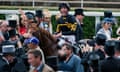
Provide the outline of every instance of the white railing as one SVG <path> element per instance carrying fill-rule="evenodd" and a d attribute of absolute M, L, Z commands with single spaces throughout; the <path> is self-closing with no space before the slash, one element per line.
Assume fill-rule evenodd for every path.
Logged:
<path fill-rule="evenodd" d="M 58 1 L 54 0 L 56 1 L 52 0 L 34 0 L 34 2 L 38 2 L 49 3 L 47 2 L 52 3 L 64 3 L 62 2 L 69 3 L 81 3 L 81 0 L 77 1 L 62 1 L 56 0 Z M 89 4 L 120 4 L 120 2 L 112 2 L 108 1 L 110 2 L 97 1 L 84 1 L 84 3 Z M 33 0 L 0 0 L 0 1 L 4 1 L 17 2 L 33 2 Z"/>
<path fill-rule="evenodd" d="M 119 2 L 112 1 L 114 2 L 110 1 L 111 2 L 98 1 L 86 1 L 82 0 L 76 1 L 66 1 L 52 0 L 0 0 L 1 3 L 2 1 L 6 2 L 4 1 L 14 3 L 15 2 L 19 2 L 17 3 L 22 2 L 32 2 L 32 7 L 34 8 L 36 5 L 36 3 L 48 3 L 49 1 L 49 4 L 53 4 L 53 3 L 57 4 L 65 2 L 66 3 L 79 4 L 81 4 L 82 9 L 83 7 L 83 5 L 86 4 L 92 4 L 90 5 L 95 4 L 108 5 L 119 5 L 120 4 L 120 0 Z M 39 6 L 41 6 L 40 4 Z M 55 5 L 54 7 L 56 7 Z M 5 5 L 6 5 L 6 4 L 5 3 Z M 79 6 L 78 5 L 78 7 L 79 7 Z"/>

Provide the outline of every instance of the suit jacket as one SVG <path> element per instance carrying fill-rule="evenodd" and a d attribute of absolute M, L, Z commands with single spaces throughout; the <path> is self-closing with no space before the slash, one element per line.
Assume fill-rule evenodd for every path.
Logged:
<path fill-rule="evenodd" d="M 10 68 L 8 63 L 3 59 L 2 58 L 0 55 L 0 72 L 10 72 Z"/>
<path fill-rule="evenodd" d="M 103 72 L 120 72 L 120 60 L 116 58 L 112 57 L 109 57 L 104 60 L 100 62 L 100 71 Z"/>
<path fill-rule="evenodd" d="M 77 32 L 76 36 L 77 34 L 76 38 L 77 37 L 76 39 L 77 41 L 82 39 L 84 36 L 83 31 L 83 27 L 82 29 L 83 24 L 81 24 L 81 23 L 76 17 L 77 27 L 76 32 L 77 30 L 76 34 Z"/>
<path fill-rule="evenodd" d="M 45 64 L 42 64 L 42 65 L 38 71 L 39 72 L 55 72 L 52 68 Z M 29 71 L 30 72 L 34 72 L 34 67 L 31 67 Z"/>
<path fill-rule="evenodd" d="M 72 54 L 70 58 L 69 58 L 67 62 L 66 60 L 66 64 L 67 64 L 71 67 L 73 72 L 84 72 L 84 69 L 82 64 L 81 63 L 81 58 L 74 54 Z"/>
<path fill-rule="evenodd" d="M 58 71 L 65 71 L 72 72 L 72 70 L 71 66 L 67 65 L 69 64 L 64 63 L 64 61 L 60 61 L 58 65 Z"/>
<path fill-rule="evenodd" d="M 45 64 L 43 68 L 42 72 L 55 72 L 52 68 Z"/>

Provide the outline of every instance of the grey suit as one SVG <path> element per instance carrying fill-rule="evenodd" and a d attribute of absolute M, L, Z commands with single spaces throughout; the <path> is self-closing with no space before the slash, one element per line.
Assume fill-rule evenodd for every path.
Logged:
<path fill-rule="evenodd" d="M 81 64 L 81 60 L 77 55 L 73 54 L 72 54 L 68 61 L 65 62 L 70 66 L 71 66 L 71 67 L 73 70 L 73 72 L 84 72 L 83 65 Z"/>

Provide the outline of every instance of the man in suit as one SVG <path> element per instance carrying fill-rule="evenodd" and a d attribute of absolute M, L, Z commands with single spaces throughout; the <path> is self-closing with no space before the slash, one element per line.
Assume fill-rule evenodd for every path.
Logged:
<path fill-rule="evenodd" d="M 107 56 L 107 58 L 106 58 L 102 61 L 100 63 L 100 71 L 103 72 L 120 72 L 120 60 L 114 57 L 115 49 L 115 41 L 111 40 L 108 40 L 105 44 L 105 48 L 104 49 Z"/>
<path fill-rule="evenodd" d="M 85 72 L 88 72 L 92 70 L 92 72 L 98 72 L 99 68 L 98 65 L 98 61 L 101 60 L 105 59 L 104 48 L 104 47 L 106 40 L 106 36 L 103 34 L 98 34 L 95 38 L 95 40 L 93 50 L 92 52 L 88 53 L 88 55 L 84 56 L 82 59 L 82 63 L 84 66 Z"/>
<path fill-rule="evenodd" d="M 1 63 L 0 66 L 0 72 L 11 72 L 12 68 L 10 65 L 10 62 L 11 64 L 14 60 L 14 57 L 15 49 L 13 45 L 5 45 L 7 46 L 2 46 L 2 54 L 4 55 L 1 56 L 0 63 Z"/>
<path fill-rule="evenodd" d="M 54 70 L 50 67 L 42 62 L 42 56 L 40 51 L 38 50 L 32 50 L 28 52 L 28 61 L 31 66 L 30 71 L 28 72 L 54 72 Z"/>
<path fill-rule="evenodd" d="M 10 69 L 8 64 L 2 57 L 1 55 L 0 58 L 0 72 L 10 72 Z"/>
<path fill-rule="evenodd" d="M 77 40 L 79 40 L 83 38 L 83 31 L 82 26 L 83 28 L 83 22 L 84 16 L 83 9 L 75 9 L 75 14 L 74 14 L 76 21 L 78 25 L 77 26 L 77 32 L 78 30 L 77 36 Z"/>
<path fill-rule="evenodd" d="M 26 68 L 24 64 L 20 58 L 16 58 L 15 55 L 15 46 L 13 45 L 3 45 L 2 48 L 2 54 L 4 55 L 1 56 L 0 63 L 0 72 L 27 72 Z"/>
<path fill-rule="evenodd" d="M 63 43 L 61 50 L 62 48 L 62 52 L 63 50 L 66 54 L 65 64 L 66 63 L 67 64 L 72 68 L 72 72 L 84 72 L 83 65 L 81 63 L 81 58 L 73 53 L 73 47 L 69 44 L 65 43 L 64 45 Z"/>
<path fill-rule="evenodd" d="M 59 60 L 58 65 L 58 71 L 65 71 L 72 72 L 72 70 L 71 66 L 70 66 L 63 61 L 66 60 L 66 55 L 64 51 L 60 50 L 58 50 L 58 62 Z"/>

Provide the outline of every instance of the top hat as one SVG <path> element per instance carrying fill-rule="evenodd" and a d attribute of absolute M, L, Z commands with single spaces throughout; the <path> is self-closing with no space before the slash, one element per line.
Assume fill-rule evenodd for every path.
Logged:
<path fill-rule="evenodd" d="M 35 13 L 36 13 L 36 17 L 42 18 L 43 16 L 42 10 L 36 10 Z"/>
<path fill-rule="evenodd" d="M 75 15 L 80 15 L 84 16 L 83 9 L 75 9 L 75 14 L 73 15 L 77 16 Z"/>
<path fill-rule="evenodd" d="M 62 8 L 67 8 L 69 12 L 70 8 L 70 5 L 67 3 L 60 3 L 59 6 L 59 10 Z"/>
<path fill-rule="evenodd" d="M 15 46 L 13 45 L 3 45 L 2 47 L 2 51 L 3 55 L 7 54 L 11 54 L 14 55 L 15 53 Z"/>
<path fill-rule="evenodd" d="M 17 21 L 15 20 L 9 20 L 8 22 L 10 27 L 15 28 L 17 27 Z"/>
<path fill-rule="evenodd" d="M 17 30 L 13 29 L 7 32 L 9 32 L 9 37 L 12 37 L 16 35 L 16 31 Z"/>
<path fill-rule="evenodd" d="M 29 19 L 34 19 L 35 17 L 34 13 L 30 12 L 26 12 L 25 14 L 28 19 L 31 20 Z"/>
<path fill-rule="evenodd" d="M 109 18 L 113 17 L 112 12 L 113 11 L 105 11 L 104 14 L 104 18 L 109 17 Z"/>

